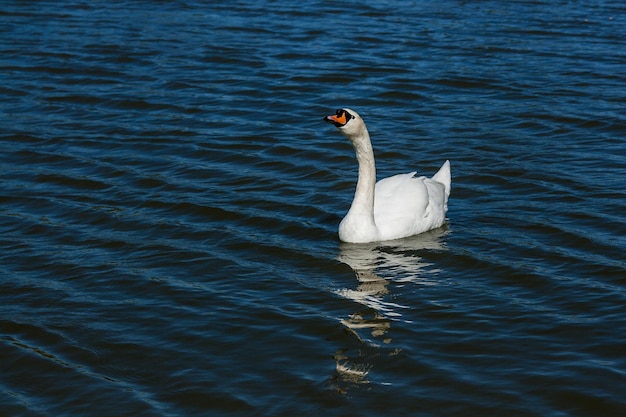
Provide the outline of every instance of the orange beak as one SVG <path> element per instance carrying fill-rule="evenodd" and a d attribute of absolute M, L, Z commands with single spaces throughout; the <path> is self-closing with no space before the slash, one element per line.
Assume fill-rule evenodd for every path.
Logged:
<path fill-rule="evenodd" d="M 346 124 L 347 122 L 345 113 L 342 113 L 341 116 L 333 115 L 328 116 L 324 117 L 324 120 L 330 123 L 333 123 L 335 126 L 340 127 Z"/>

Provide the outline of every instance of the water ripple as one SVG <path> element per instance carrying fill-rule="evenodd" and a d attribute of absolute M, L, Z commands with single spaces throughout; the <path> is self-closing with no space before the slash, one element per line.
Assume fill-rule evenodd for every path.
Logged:
<path fill-rule="evenodd" d="M 410 4 L 394 1 L 383 4 L 280 3 L 267 8 L 248 1 L 207 6 L 193 1 L 143 4 L 99 2 L 8 2 L 0 11 L 4 21 L 0 51 L 1 180 L 0 349 L 3 358 L 0 406 L 7 415 L 164 415 L 556 415 L 623 415 L 626 408 L 620 389 L 626 382 L 624 353 L 626 214 L 623 93 L 626 81 L 623 70 L 624 7 L 604 1 L 581 5 L 558 1 Z M 419 236 L 368 245 L 341 245 L 335 229 L 351 203 L 357 168 L 350 144 L 321 118 L 341 105 L 354 107 L 365 117 L 374 142 L 379 177 L 416 170 L 431 175 L 446 158 L 452 161 L 453 187 L 446 227 Z"/>

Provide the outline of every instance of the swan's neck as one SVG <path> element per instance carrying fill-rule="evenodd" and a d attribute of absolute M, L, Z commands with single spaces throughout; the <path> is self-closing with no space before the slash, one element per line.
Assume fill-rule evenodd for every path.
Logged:
<path fill-rule="evenodd" d="M 376 175 L 375 162 L 373 150 L 368 132 L 364 127 L 358 135 L 351 139 L 354 147 L 359 167 L 357 184 L 353 201 L 350 209 L 346 217 L 358 221 L 360 228 L 377 230 L 374 219 L 374 206 Z"/>

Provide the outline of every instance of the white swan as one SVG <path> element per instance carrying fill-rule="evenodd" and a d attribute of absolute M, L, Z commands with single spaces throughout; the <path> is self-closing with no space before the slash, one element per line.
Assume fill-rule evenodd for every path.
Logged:
<path fill-rule="evenodd" d="M 354 147 L 359 167 L 358 178 L 355 194 L 351 207 L 339 226 L 339 239 L 345 242 L 362 243 L 397 239 L 414 235 L 442 226 L 445 220 L 451 184 L 450 162 L 447 160 L 432 178 L 415 177 L 415 172 L 389 177 L 376 182 L 376 175 L 374 155 L 368 131 L 361 117 L 353 110 L 345 108 L 337 110 L 336 114 L 324 117 L 324 120 L 335 125 L 350 140 Z"/>

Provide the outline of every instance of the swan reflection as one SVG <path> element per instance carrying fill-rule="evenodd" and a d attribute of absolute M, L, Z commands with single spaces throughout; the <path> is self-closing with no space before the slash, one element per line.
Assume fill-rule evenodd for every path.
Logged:
<path fill-rule="evenodd" d="M 338 260 L 350 266 L 357 278 L 358 284 L 354 289 L 346 288 L 338 290 L 338 294 L 365 307 L 340 320 L 347 332 L 355 337 L 359 344 L 359 354 L 350 356 L 348 349 L 338 351 L 334 356 L 336 364 L 336 380 L 352 383 L 367 383 L 366 378 L 372 367 L 371 357 L 379 354 L 380 341 L 387 346 L 392 340 L 388 333 L 392 322 L 401 319 L 402 311 L 410 307 L 390 301 L 390 283 L 399 284 L 411 282 L 423 285 L 433 284 L 432 271 L 425 275 L 423 270 L 430 265 L 419 254 L 426 250 L 446 250 L 442 242 L 448 231 L 445 227 L 412 237 L 391 241 L 360 244 L 341 243 Z"/>

